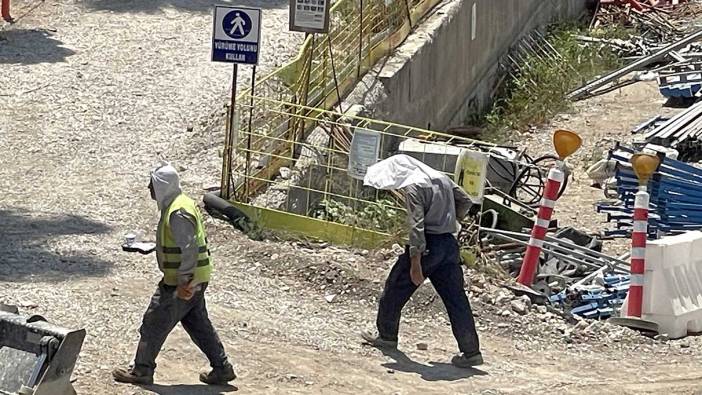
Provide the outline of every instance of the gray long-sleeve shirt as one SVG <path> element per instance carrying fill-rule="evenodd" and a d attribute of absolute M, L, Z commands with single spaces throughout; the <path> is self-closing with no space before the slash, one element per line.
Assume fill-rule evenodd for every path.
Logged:
<path fill-rule="evenodd" d="M 405 187 L 406 197 L 406 205 L 408 216 L 410 256 L 415 256 L 426 251 L 426 243 L 425 234 L 438 234 L 455 233 L 458 229 L 457 220 L 463 219 L 472 205 L 470 198 L 460 187 L 447 177 L 432 180 L 433 185 L 429 187 L 421 187 L 413 185 Z"/>
<path fill-rule="evenodd" d="M 183 285 L 188 283 L 192 278 L 193 273 L 197 266 L 199 248 L 195 233 L 195 220 L 187 213 L 179 210 L 171 214 L 170 222 L 171 232 L 176 243 L 181 250 L 181 263 L 178 272 L 178 284 Z"/>

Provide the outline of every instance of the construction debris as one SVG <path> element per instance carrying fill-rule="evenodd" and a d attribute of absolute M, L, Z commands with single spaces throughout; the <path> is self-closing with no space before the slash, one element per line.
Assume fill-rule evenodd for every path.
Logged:
<path fill-rule="evenodd" d="M 674 160 L 662 155 L 662 162 L 657 172 L 653 175 L 649 186 L 650 200 L 648 233 L 650 238 L 657 238 L 663 234 L 673 234 L 686 231 L 702 229 L 702 209 L 699 204 L 702 193 L 702 170 L 680 161 Z M 616 177 L 618 201 L 614 203 L 602 203 L 596 206 L 599 213 L 607 213 L 608 221 L 616 223 L 616 229 L 605 231 L 605 235 L 616 237 L 628 237 L 631 233 L 633 226 L 634 198 L 639 185 L 629 162 L 631 157 L 635 151 L 629 148 L 618 146 L 610 152 L 609 159 L 616 162 Z"/>
<path fill-rule="evenodd" d="M 658 127 L 648 130 L 645 134 L 645 141 L 657 145 L 674 149 L 679 152 L 679 159 L 686 162 L 694 162 L 702 160 L 702 103 L 697 103 L 673 117 Z"/>
<path fill-rule="evenodd" d="M 695 62 L 689 62 L 674 65 L 667 69 L 660 72 L 658 77 L 659 89 L 662 95 L 669 98 L 679 98 L 690 99 L 698 97 L 702 90 L 702 62 L 697 61 Z"/>
<path fill-rule="evenodd" d="M 551 295 L 560 291 L 593 273 L 605 267 L 608 272 L 624 274 L 628 273 L 628 263 L 620 259 L 611 257 L 600 252 L 601 248 L 601 242 L 595 238 L 570 228 L 565 228 L 551 235 L 547 235 L 543 244 L 543 253 L 540 267 L 534 289 L 547 295 Z M 526 248 L 529 242 L 530 235 L 522 232 L 513 232 L 490 228 L 481 228 L 481 233 L 488 235 L 481 240 L 487 246 L 482 250 L 499 261 L 503 269 L 515 277 L 519 273 Z"/>
<path fill-rule="evenodd" d="M 684 20 L 698 17 L 698 16 L 702 15 L 702 3 L 691 1 L 687 1 L 682 6 L 676 7 L 672 10 L 670 12 L 671 17 L 677 20 Z"/>
<path fill-rule="evenodd" d="M 568 94 L 567 99 L 576 100 L 592 96 L 598 94 L 598 89 L 604 88 L 608 85 L 633 72 L 645 70 L 647 66 L 651 65 L 657 62 L 664 60 L 676 50 L 684 48 L 694 42 L 702 39 L 702 29 L 658 50 L 654 53 L 638 60 L 607 75 L 590 82 Z"/>
<path fill-rule="evenodd" d="M 625 2 L 601 1 L 599 7 L 591 24 L 591 28 L 597 28 L 601 26 L 622 25 L 620 26 L 631 27 L 641 32 L 643 37 L 647 39 L 652 39 L 658 42 L 669 42 L 675 40 L 682 32 L 681 27 L 675 25 L 669 11 L 664 10 L 659 7 L 655 7 L 648 4 L 644 5 L 634 0 Z"/>
<path fill-rule="evenodd" d="M 604 319 L 616 314 L 626 295 L 629 282 L 627 257 L 613 258 L 601 252 L 602 242 L 597 238 L 571 228 L 565 228 L 545 237 L 540 267 L 532 291 L 518 287 L 508 287 L 515 293 L 538 304 L 551 304 L 558 307 L 570 315 L 576 315 L 587 318 Z M 514 277 L 519 273 L 526 248 L 529 242 L 529 234 L 520 232 L 512 232 L 491 228 L 482 228 L 481 232 L 486 235 L 481 241 L 486 245 L 482 252 L 496 259 L 504 269 Z M 529 306 L 520 300 L 512 301 L 511 310 L 522 315 Z"/>
<path fill-rule="evenodd" d="M 656 43 L 645 39 L 639 36 L 631 36 L 629 40 L 619 39 L 609 39 L 579 35 L 574 37 L 581 43 L 585 45 L 589 45 L 598 44 L 602 47 L 609 47 L 619 58 L 637 58 L 650 55 L 655 47 Z"/>
<path fill-rule="evenodd" d="M 622 81 L 622 78 L 633 72 L 647 71 L 649 67 L 655 66 L 651 79 L 660 76 L 659 82 L 661 93 L 668 97 L 694 97 L 699 91 L 698 84 L 701 80 L 696 64 L 702 53 L 702 47 L 694 42 L 700 38 L 699 32 L 685 36 L 686 31 L 691 24 L 683 20 L 689 16 L 696 16 L 702 9 L 702 5 L 695 2 L 638 1 L 634 0 L 622 1 L 600 1 L 590 26 L 592 31 L 602 26 L 619 26 L 635 30 L 639 34 L 630 34 L 628 39 L 592 37 L 581 35 L 575 37 L 582 45 L 606 47 L 629 64 L 570 93 L 567 98 L 577 100 L 611 91 L 643 79 L 636 76 Z"/>
<path fill-rule="evenodd" d="M 554 304 L 558 305 L 567 310 L 572 314 L 591 319 L 606 319 L 613 316 L 623 303 L 629 289 L 630 277 L 627 275 L 611 275 L 605 276 L 598 272 L 598 276 L 589 285 L 579 284 L 568 288 L 550 297 L 549 301 Z"/>

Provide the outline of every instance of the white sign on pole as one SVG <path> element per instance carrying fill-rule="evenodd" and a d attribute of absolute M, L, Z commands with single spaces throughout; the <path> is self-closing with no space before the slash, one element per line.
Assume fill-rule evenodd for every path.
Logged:
<path fill-rule="evenodd" d="M 311 33 L 327 33 L 329 30 L 329 11 L 331 0 L 290 0 L 290 16 L 289 29 L 292 31 L 297 31 Z"/>
<path fill-rule="evenodd" d="M 455 175 L 457 184 L 464 189 L 474 203 L 478 204 L 482 204 L 487 173 L 487 167 L 489 159 L 489 155 L 481 152 L 467 150 L 463 150 L 460 155 L 456 163 L 456 168 Z"/>
<path fill-rule="evenodd" d="M 242 64 L 257 65 L 259 60 L 261 29 L 261 9 L 244 7 L 215 6 L 212 49 L 212 61 Z"/>
<path fill-rule="evenodd" d="M 358 128 L 354 128 L 354 132 L 349 155 L 348 172 L 349 176 L 356 179 L 363 180 L 367 171 L 368 167 L 376 163 L 378 159 L 382 135 L 378 132 L 373 130 Z"/>

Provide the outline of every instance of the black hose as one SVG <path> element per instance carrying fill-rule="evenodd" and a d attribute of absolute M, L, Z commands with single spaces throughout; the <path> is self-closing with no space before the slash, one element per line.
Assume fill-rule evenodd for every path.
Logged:
<path fill-rule="evenodd" d="M 531 158 L 527 161 L 527 165 L 520 171 L 510 189 L 509 195 L 517 198 L 517 191 L 522 182 L 525 182 L 524 177 L 528 177 L 530 172 L 535 168 L 539 168 L 538 163 L 545 161 L 558 161 L 559 157 L 552 155 L 544 155 L 544 156 L 531 160 Z M 524 203 L 533 207 L 538 207 L 539 204 L 545 190 L 546 180 L 544 177 L 540 177 L 540 182 L 539 195 L 533 196 L 532 200 Z M 567 167 L 564 167 L 565 176 L 558 193 L 557 198 L 560 198 L 566 190 L 570 176 L 570 173 Z"/>
<path fill-rule="evenodd" d="M 251 219 L 241 210 L 234 206 L 229 202 L 221 198 L 218 194 L 212 192 L 204 195 L 203 200 L 205 208 L 210 215 L 224 219 L 231 223 L 236 228 L 246 233 L 251 227 Z"/>

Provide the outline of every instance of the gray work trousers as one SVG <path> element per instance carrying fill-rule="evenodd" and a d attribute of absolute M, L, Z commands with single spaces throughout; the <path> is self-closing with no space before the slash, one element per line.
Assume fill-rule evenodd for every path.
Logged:
<path fill-rule="evenodd" d="M 207 283 L 200 284 L 200 288 L 189 301 L 183 300 L 176 297 L 176 287 L 167 285 L 161 281 L 151 300 L 150 304 L 144 315 L 140 332 L 141 338 L 137 348 L 134 366 L 141 372 L 152 375 L 156 367 L 155 359 L 167 337 L 174 327 L 180 322 L 187 333 L 200 350 L 205 354 L 213 368 L 224 366 L 228 363 L 224 348 L 208 316 L 204 294 L 207 287 Z"/>

